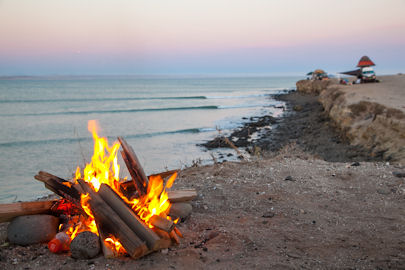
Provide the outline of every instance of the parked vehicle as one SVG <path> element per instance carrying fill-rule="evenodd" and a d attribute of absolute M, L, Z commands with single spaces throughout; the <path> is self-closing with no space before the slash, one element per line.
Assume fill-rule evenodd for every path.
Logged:
<path fill-rule="evenodd" d="M 374 71 L 372 67 L 362 67 L 361 70 L 361 81 L 362 83 L 371 82 L 375 82 L 376 80 L 376 76 Z"/>

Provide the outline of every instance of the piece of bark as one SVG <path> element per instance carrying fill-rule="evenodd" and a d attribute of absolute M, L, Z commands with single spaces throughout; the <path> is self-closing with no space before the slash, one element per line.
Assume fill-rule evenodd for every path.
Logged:
<path fill-rule="evenodd" d="M 169 233 L 173 230 L 174 226 L 174 222 L 163 217 L 156 215 L 155 215 L 151 217 L 149 221 L 152 225 L 160 229 Z"/>
<path fill-rule="evenodd" d="M 126 164 L 128 170 L 131 176 L 135 186 L 140 196 L 146 195 L 148 183 L 148 179 L 135 153 L 132 148 L 122 137 L 118 137 L 118 139 L 120 143 L 123 150 L 121 153 L 124 160 Z"/>
<path fill-rule="evenodd" d="M 78 182 L 86 193 L 88 193 L 90 197 L 89 204 L 97 224 L 102 227 L 105 232 L 110 234 L 116 237 L 120 242 L 128 254 L 133 258 L 138 258 L 148 253 L 148 249 L 145 243 L 139 239 L 139 238 L 128 226 L 101 197 L 101 196 L 92 189 L 87 183 L 82 180 L 78 180 Z"/>
<path fill-rule="evenodd" d="M 35 179 L 44 183 L 46 188 L 52 191 L 56 194 L 64 198 L 69 200 L 74 203 L 79 204 L 80 200 L 80 193 L 74 188 L 72 183 L 68 181 L 51 174 L 43 171 L 41 171 L 36 175 L 34 177 Z"/>
<path fill-rule="evenodd" d="M 160 244 L 160 239 L 158 235 L 149 228 L 119 196 L 116 192 L 112 190 L 109 186 L 105 184 L 101 184 L 100 188 L 98 192 L 101 197 L 128 226 L 131 230 L 135 232 L 140 239 L 146 242 L 147 245 L 150 250 L 156 250 L 161 249 Z"/>
<path fill-rule="evenodd" d="M 172 203 L 179 202 L 183 202 L 190 201 L 196 198 L 197 197 L 197 193 L 195 189 L 189 189 L 185 190 L 168 190 L 167 192 L 169 201 Z"/>
<path fill-rule="evenodd" d="M 44 214 L 49 213 L 51 208 L 55 204 L 56 200 L 50 200 L 46 201 L 26 202 L 22 202 L 7 204 L 0 204 L 0 223 L 10 221 L 14 218 L 18 216 L 29 215 L 40 214 Z"/>

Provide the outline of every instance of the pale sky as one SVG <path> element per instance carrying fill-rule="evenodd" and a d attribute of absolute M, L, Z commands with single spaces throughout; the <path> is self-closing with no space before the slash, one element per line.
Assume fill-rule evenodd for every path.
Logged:
<path fill-rule="evenodd" d="M 331 72 L 342 71 L 354 68 L 361 56 L 368 55 L 377 65 L 375 70 L 385 73 L 405 72 L 405 0 L 341 0 L 337 1 L 293 0 L 142 0 L 0 0 L 0 75 L 36 75 L 139 74 L 206 73 L 299 74 L 317 68 L 322 68 Z"/>

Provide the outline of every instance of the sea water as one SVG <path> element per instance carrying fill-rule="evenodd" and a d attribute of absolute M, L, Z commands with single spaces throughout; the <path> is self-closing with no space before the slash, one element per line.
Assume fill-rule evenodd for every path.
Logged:
<path fill-rule="evenodd" d="M 215 154 L 197 145 L 217 136 L 219 131 L 226 133 L 239 126 L 250 117 L 265 115 L 281 115 L 280 102 L 271 99 L 271 95 L 293 88 L 297 79 L 293 77 L 235 77 L 139 76 L 99 77 L 68 77 L 0 78 L 0 203 L 30 200 L 51 193 L 39 182 L 33 179 L 38 171 L 43 170 L 70 180 L 77 166 L 81 166 L 90 161 L 93 150 L 93 139 L 87 128 L 88 120 L 97 120 L 100 127 L 99 135 L 108 138 L 110 145 L 121 135 L 134 149 L 147 174 L 189 166 L 197 161 L 205 163 L 212 160 L 211 154 Z M 122 177 L 128 176 L 124 163 L 120 160 Z"/>

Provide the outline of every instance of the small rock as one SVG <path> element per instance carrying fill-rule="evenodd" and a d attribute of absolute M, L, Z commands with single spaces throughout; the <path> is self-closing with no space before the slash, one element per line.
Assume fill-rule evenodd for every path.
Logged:
<path fill-rule="evenodd" d="M 271 218 L 275 216 L 275 213 L 273 212 L 267 212 L 263 214 L 262 217 L 267 218 Z"/>
<path fill-rule="evenodd" d="M 165 255 L 168 254 L 168 249 L 166 248 L 167 249 L 163 249 L 162 248 L 161 253 Z"/>
<path fill-rule="evenodd" d="M 99 254 L 100 250 L 100 244 L 99 237 L 95 234 L 89 231 L 85 231 L 80 233 L 72 240 L 70 247 L 72 257 L 78 259 L 89 259 L 93 258 Z"/>
<path fill-rule="evenodd" d="M 296 180 L 291 177 L 293 176 L 287 176 L 287 178 L 286 176 L 284 180 L 287 181 L 294 181 Z"/>
<path fill-rule="evenodd" d="M 48 242 L 56 235 L 59 223 L 59 218 L 49 215 L 29 215 L 25 216 L 19 216 L 12 220 L 8 227 L 7 232 L 7 236 L 10 242 L 11 243 L 24 246 L 27 245 L 44 242 Z"/>
<path fill-rule="evenodd" d="M 394 171 L 394 172 L 391 173 L 396 177 L 401 178 L 405 178 L 405 173 L 399 172 Z"/>
<path fill-rule="evenodd" d="M 360 163 L 359 162 L 355 162 L 350 165 L 351 166 L 360 166 Z"/>
<path fill-rule="evenodd" d="M 176 218 L 186 219 L 191 213 L 192 211 L 192 207 L 190 203 L 185 203 L 179 202 L 177 203 L 173 203 L 170 208 L 169 215 Z"/>
<path fill-rule="evenodd" d="M 387 195 L 391 193 L 392 191 L 390 189 L 386 189 L 380 188 L 381 189 L 377 189 L 377 193 L 378 193 L 382 195 Z"/>

